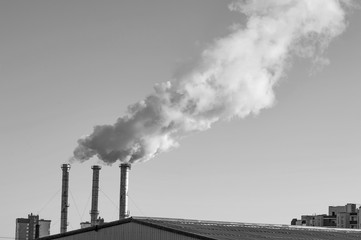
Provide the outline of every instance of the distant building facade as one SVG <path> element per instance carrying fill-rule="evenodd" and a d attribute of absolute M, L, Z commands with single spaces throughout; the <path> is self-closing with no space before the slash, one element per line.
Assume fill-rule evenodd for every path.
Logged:
<path fill-rule="evenodd" d="M 47 220 L 41 219 L 39 221 L 39 216 L 37 215 L 33 215 L 32 213 L 28 215 L 28 218 L 17 218 L 16 221 L 15 239 L 18 240 L 31 240 L 35 239 L 39 237 L 49 236 L 50 234 L 50 226 L 51 220 Z"/>
<path fill-rule="evenodd" d="M 91 223 L 88 221 L 84 222 L 82 222 L 80 223 L 81 229 L 91 227 Z"/>
<path fill-rule="evenodd" d="M 291 225 L 313 226 L 317 227 L 340 228 L 344 228 L 361 229 L 361 206 L 358 210 L 355 204 L 349 203 L 344 206 L 329 206 L 328 214 L 314 215 L 302 215 L 300 220 L 296 219 L 292 219 Z"/>
<path fill-rule="evenodd" d="M 51 220 L 40 219 L 38 223 L 39 225 L 39 237 L 48 236 L 50 235 L 50 230 Z"/>

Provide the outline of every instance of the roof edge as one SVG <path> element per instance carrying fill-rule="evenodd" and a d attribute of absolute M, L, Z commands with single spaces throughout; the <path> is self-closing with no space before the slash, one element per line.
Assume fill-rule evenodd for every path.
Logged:
<path fill-rule="evenodd" d="M 81 233 L 94 231 L 96 232 L 101 229 L 105 228 L 122 224 L 132 222 L 133 218 L 131 217 L 125 219 L 113 221 L 111 222 L 85 228 L 79 229 L 74 230 L 63 233 L 60 233 L 44 237 L 40 238 L 37 239 L 40 240 L 48 240 L 55 239 L 59 238 L 73 235 Z"/>
<path fill-rule="evenodd" d="M 70 231 L 64 233 L 60 233 L 40 238 L 37 240 L 49 240 L 56 239 L 69 236 L 87 232 L 95 231 L 96 232 L 101 229 L 110 227 L 123 224 L 132 222 L 146 226 L 151 227 L 158 229 L 163 230 L 170 232 L 175 233 L 186 236 L 196 238 L 202 240 L 217 240 L 217 239 L 209 237 L 204 236 L 199 234 L 191 233 L 177 229 L 162 225 L 148 222 L 145 220 L 149 218 L 145 218 L 143 219 L 138 217 L 132 218 L 134 217 L 130 217 L 125 219 L 114 221 L 100 225 L 93 226 L 81 229 L 78 229 Z"/>
<path fill-rule="evenodd" d="M 160 223 L 153 222 L 150 220 L 168 220 L 175 221 L 180 220 L 187 221 L 202 222 L 202 220 L 183 219 L 166 218 L 152 217 L 139 217 L 135 216 L 119 220 L 118 220 L 103 224 L 80 229 L 73 230 L 68 232 L 56 234 L 40 238 L 38 240 L 51 240 L 87 232 L 95 231 L 96 232 L 101 229 L 119 225 L 128 223 L 132 222 L 154 228 L 159 229 L 178 234 L 203 240 L 218 240 L 215 238 L 196 233 L 192 233 L 168 226 L 163 225 Z M 296 226 L 276 224 L 242 223 L 230 222 L 208 221 L 203 220 L 205 222 L 216 224 L 232 224 L 246 226 L 256 226 L 268 228 L 282 229 L 295 230 L 300 230 L 326 232 L 346 232 L 351 233 L 360 232 L 361 229 L 350 229 L 330 228 L 314 227 Z"/>
<path fill-rule="evenodd" d="M 178 221 L 193 222 L 197 223 L 201 222 L 211 224 L 232 225 L 243 226 L 247 227 L 248 226 L 256 226 L 266 228 L 282 229 L 297 230 L 323 231 L 328 232 L 361 232 L 361 229 L 341 228 L 333 228 L 335 227 L 330 228 L 326 227 L 310 226 L 301 226 L 285 224 L 276 224 L 258 223 L 240 222 L 224 221 L 202 220 L 193 219 L 177 218 L 152 217 L 133 216 L 133 219 L 138 220 L 144 220 L 151 219 L 149 220 L 171 221 Z"/>
<path fill-rule="evenodd" d="M 133 218 L 132 221 L 132 222 L 140 224 L 146 226 L 151 227 L 170 232 L 175 233 L 182 235 L 199 239 L 204 240 L 218 240 L 214 238 L 213 238 L 198 234 L 188 232 L 177 229 L 159 224 L 147 222 L 146 219 Z"/>

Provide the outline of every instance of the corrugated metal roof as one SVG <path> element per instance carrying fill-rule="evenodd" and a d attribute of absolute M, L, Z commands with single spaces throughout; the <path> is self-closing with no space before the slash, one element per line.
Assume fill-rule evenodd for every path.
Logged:
<path fill-rule="evenodd" d="M 329 228 L 307 227 L 284 225 L 258 224 L 250 223 L 225 222 L 182 219 L 143 217 L 132 217 L 125 219 L 111 222 L 100 225 L 76 230 L 41 238 L 41 240 L 46 240 L 59 239 L 80 234 L 84 234 L 90 232 L 96 232 L 102 229 L 106 229 L 130 223 L 135 223 L 179 234 L 197 239 L 210 240 L 284 240 L 361 240 L 361 229 L 341 229 Z"/>
<path fill-rule="evenodd" d="M 309 227 L 303 227 L 284 225 L 256 224 L 228 222 L 206 221 L 197 220 L 177 219 L 142 217 L 133 217 L 132 221 L 154 227 L 163 228 L 164 230 L 175 231 L 179 233 L 190 233 L 205 239 L 224 240 L 261 240 L 259 239 L 291 240 L 361 240 L 361 230 L 325 228 Z"/>

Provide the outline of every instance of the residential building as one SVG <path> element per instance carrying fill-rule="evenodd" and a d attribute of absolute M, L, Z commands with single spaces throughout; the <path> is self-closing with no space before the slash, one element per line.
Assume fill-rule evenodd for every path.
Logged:
<path fill-rule="evenodd" d="M 17 218 L 16 221 L 15 239 L 15 240 L 28 239 L 29 239 L 29 219 L 21 218 Z"/>
<path fill-rule="evenodd" d="M 318 215 L 302 215 L 300 221 L 293 219 L 291 224 L 294 225 L 313 226 L 317 227 L 340 228 L 352 228 L 357 229 L 357 228 L 361 229 L 361 222 L 360 224 L 361 217 L 361 213 L 360 209 L 357 209 L 356 204 L 349 203 L 344 206 L 329 206 L 328 211 L 328 215 L 324 214 Z"/>
<path fill-rule="evenodd" d="M 307 226 L 315 226 L 315 215 L 302 215 L 301 218 L 302 221 L 304 221 L 304 224 L 302 225 Z"/>
<path fill-rule="evenodd" d="M 321 215 L 316 215 L 314 218 L 314 225 L 311 226 L 324 227 L 336 227 L 336 216 L 328 215 L 325 214 Z"/>
<path fill-rule="evenodd" d="M 15 239 L 18 240 L 32 240 L 37 238 L 38 237 L 49 236 L 50 234 L 50 226 L 51 220 L 47 220 L 41 219 L 39 221 L 39 216 L 37 215 L 33 215 L 32 213 L 28 215 L 28 218 L 17 218 L 16 221 Z"/>
<path fill-rule="evenodd" d="M 329 215 L 337 215 L 339 213 L 357 213 L 356 204 L 349 203 L 344 206 L 329 206 Z"/>
<path fill-rule="evenodd" d="M 338 213 L 337 216 L 337 227 L 340 228 L 358 228 L 358 213 L 352 213 L 345 212 L 341 213 Z"/>
<path fill-rule="evenodd" d="M 28 215 L 28 218 L 17 218 L 16 221 L 16 228 L 15 239 L 18 240 L 30 240 L 35 239 L 36 230 L 36 226 L 38 222 L 39 218 L 39 216 L 37 215 L 33 215 L 32 213 Z"/>

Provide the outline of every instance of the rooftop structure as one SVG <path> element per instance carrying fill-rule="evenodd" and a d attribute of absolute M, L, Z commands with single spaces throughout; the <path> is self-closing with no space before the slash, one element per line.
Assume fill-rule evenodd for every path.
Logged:
<path fill-rule="evenodd" d="M 293 239 L 302 240 L 338 240 L 342 239 L 355 240 L 361 239 L 361 230 L 345 229 L 338 229 L 307 227 L 283 225 L 255 224 L 247 223 L 225 222 L 179 219 L 143 217 L 132 217 L 112 222 L 97 226 L 90 227 L 42 238 L 40 240 L 63 239 L 69 240 L 96 239 L 105 239 L 112 240 L 118 239 L 129 240 L 133 239 L 142 240 L 161 240 L 165 239 L 170 240 L 174 239 L 181 240 L 203 239 L 206 240 L 247 240 L 266 239 L 289 240 Z"/>
<path fill-rule="evenodd" d="M 96 165 L 95 165 L 91 167 L 93 171 L 93 175 L 92 194 L 92 199 L 90 215 L 91 217 L 91 224 L 92 226 L 97 225 L 97 220 L 99 212 L 98 209 L 98 203 L 99 185 L 99 172 L 101 168 L 100 166 Z"/>
<path fill-rule="evenodd" d="M 68 201 L 69 181 L 69 176 L 70 164 L 62 164 L 61 168 L 62 170 L 62 185 L 61 204 L 61 213 L 60 228 L 60 232 L 63 233 L 67 231 L 68 219 L 68 208 L 69 206 Z"/>
<path fill-rule="evenodd" d="M 128 204 L 128 180 L 129 170 L 131 169 L 131 165 L 127 163 L 123 163 L 119 165 L 121 173 L 120 180 L 120 192 L 119 211 L 119 220 L 129 217 Z"/>

